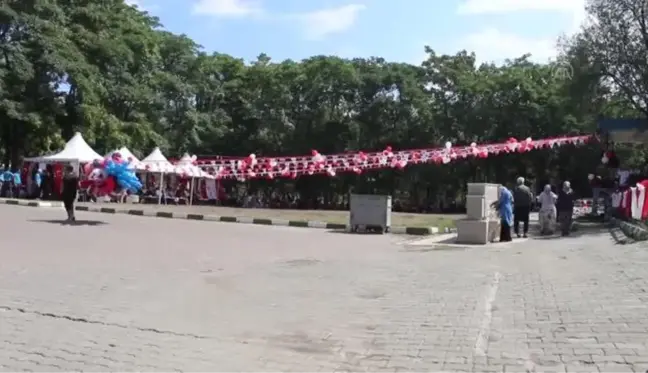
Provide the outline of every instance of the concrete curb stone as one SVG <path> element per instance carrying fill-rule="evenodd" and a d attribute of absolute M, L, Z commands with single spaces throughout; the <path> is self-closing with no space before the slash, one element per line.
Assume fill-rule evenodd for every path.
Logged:
<path fill-rule="evenodd" d="M 63 203 L 59 201 L 50 201 L 30 200 L 18 199 L 0 198 L 0 204 L 14 205 L 18 206 L 35 207 L 47 208 L 56 207 L 63 207 Z"/>
<path fill-rule="evenodd" d="M 644 241 L 648 240 L 648 231 L 642 227 L 633 223 L 618 219 L 613 219 L 612 223 L 618 226 L 625 236 L 635 241 Z"/>
<path fill-rule="evenodd" d="M 165 211 L 151 211 L 142 209 L 126 208 L 118 208 L 94 206 L 76 206 L 74 210 L 79 211 L 113 214 L 125 214 L 129 215 L 173 219 L 196 220 L 259 225 L 280 226 L 312 228 L 335 230 L 344 230 L 349 231 L 349 226 L 345 224 L 314 221 L 291 220 L 260 218 L 210 215 Z M 437 227 L 401 227 L 397 226 L 390 229 L 390 233 L 421 236 L 434 235 L 440 233 L 454 233 L 457 229 L 446 228 L 442 230 Z M 16 205 L 34 207 L 63 207 L 63 203 L 56 201 L 40 201 L 16 199 L 0 199 L 0 204 Z"/>

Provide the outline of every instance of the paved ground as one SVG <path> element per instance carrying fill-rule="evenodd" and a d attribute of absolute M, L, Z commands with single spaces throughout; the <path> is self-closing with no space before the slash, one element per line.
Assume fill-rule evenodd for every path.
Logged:
<path fill-rule="evenodd" d="M 61 217 L 63 212 L 0 205 L 0 223 L 5 233 L 0 248 L 0 370 L 159 371 L 439 371 L 634 371 L 644 373 L 648 368 L 648 249 L 640 246 L 614 246 L 606 235 L 558 240 L 531 240 L 503 247 L 434 251 L 424 247 L 402 246 L 402 236 L 359 236 L 315 230 L 157 219 L 121 215 L 79 214 L 79 219 L 99 219 L 103 225 L 64 226 L 46 221 Z"/>

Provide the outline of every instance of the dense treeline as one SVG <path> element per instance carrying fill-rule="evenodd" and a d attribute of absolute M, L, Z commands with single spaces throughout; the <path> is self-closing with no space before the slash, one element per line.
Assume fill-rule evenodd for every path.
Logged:
<path fill-rule="evenodd" d="M 587 12 L 596 20 L 580 34 L 564 42 L 560 62 L 537 64 L 524 55 L 501 66 L 475 63 L 475 56 L 463 50 L 455 55 L 439 55 L 427 47 L 428 59 L 420 66 L 386 61 L 380 58 L 345 59 L 320 55 L 301 61 L 274 62 L 264 53 L 251 63 L 225 54 L 204 52 L 190 37 L 164 32 L 157 19 L 118 0 L 6 0 L 0 6 L 0 140 L 3 163 L 17 166 L 23 157 L 58 148 L 77 130 L 100 152 L 126 145 L 140 155 L 159 145 L 170 157 L 186 151 L 197 155 L 297 154 L 316 149 L 323 153 L 362 149 L 429 147 L 450 141 L 460 143 L 497 141 L 512 137 L 523 138 L 594 132 L 598 116 L 645 116 L 648 72 L 645 61 L 648 43 L 642 0 L 618 2 L 590 0 Z M 519 173 L 539 182 L 572 178 L 577 186 L 598 163 L 601 154 L 595 145 L 577 149 L 567 149 L 460 162 L 445 166 L 419 166 L 403 171 L 388 170 L 359 176 L 347 174 L 331 180 L 323 177 L 302 178 L 296 183 L 302 194 L 343 193 L 351 187 L 402 192 L 429 202 L 454 196 L 470 180 L 507 181 Z M 643 164 L 643 152 L 636 149 L 621 153 L 631 167 Z"/>

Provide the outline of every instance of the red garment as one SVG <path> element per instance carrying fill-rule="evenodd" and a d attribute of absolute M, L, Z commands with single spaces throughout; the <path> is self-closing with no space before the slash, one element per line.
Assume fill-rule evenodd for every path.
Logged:
<path fill-rule="evenodd" d="M 106 177 L 102 184 L 98 187 L 98 192 L 100 195 L 104 195 L 112 193 L 115 189 L 116 185 L 115 178 L 111 176 L 107 177 Z"/>
<path fill-rule="evenodd" d="M 52 192 L 55 194 L 60 196 L 62 192 L 63 176 L 63 165 L 58 163 L 52 165 L 53 179 L 52 188 Z"/>

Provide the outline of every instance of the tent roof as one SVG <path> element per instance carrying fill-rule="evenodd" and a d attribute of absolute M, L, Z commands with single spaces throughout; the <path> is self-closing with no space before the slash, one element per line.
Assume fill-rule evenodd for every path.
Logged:
<path fill-rule="evenodd" d="M 187 153 L 185 153 L 178 161 L 178 162 L 176 163 L 181 164 L 193 163 L 193 160 L 191 156 Z"/>
<path fill-rule="evenodd" d="M 139 160 L 128 148 L 124 146 L 109 153 L 105 156 L 111 156 L 115 153 L 119 153 L 121 155 L 122 159 L 129 159 L 129 158 L 134 162 L 139 162 Z"/>
<path fill-rule="evenodd" d="M 170 163 L 167 158 L 163 155 L 159 147 L 156 147 L 148 156 L 141 160 L 141 162 L 148 163 Z"/>
<path fill-rule="evenodd" d="M 190 154 L 185 153 L 178 161 L 176 165 L 176 172 L 190 177 L 207 178 L 214 178 L 213 176 L 203 170 L 199 167 L 193 164 L 196 158 L 189 155 Z"/>
<path fill-rule="evenodd" d="M 175 166 L 169 162 L 167 158 L 163 155 L 159 147 L 156 147 L 149 155 L 137 163 L 136 168 L 140 170 L 144 170 L 152 172 L 175 172 Z"/>
<path fill-rule="evenodd" d="M 25 159 L 28 161 L 34 161 L 46 163 L 69 162 L 78 162 L 80 163 L 91 162 L 98 159 L 103 159 L 103 157 L 92 149 L 82 137 L 81 133 L 77 132 L 66 144 L 63 150 L 58 153 L 46 156 Z"/>

